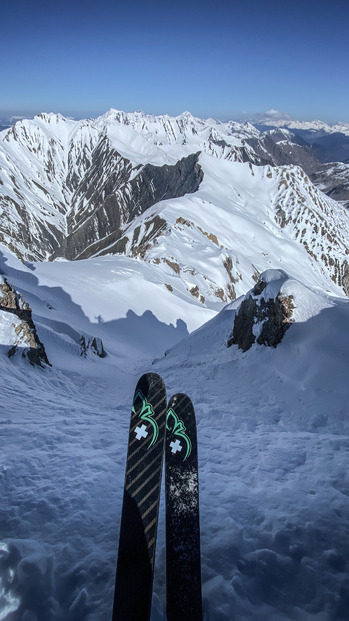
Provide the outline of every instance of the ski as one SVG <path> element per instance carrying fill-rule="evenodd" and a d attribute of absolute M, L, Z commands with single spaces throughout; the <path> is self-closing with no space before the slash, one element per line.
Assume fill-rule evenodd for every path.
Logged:
<path fill-rule="evenodd" d="M 168 406 L 166 424 L 165 459 L 166 530 L 166 577 L 167 599 L 167 621 L 202 621 L 201 569 L 200 544 L 198 469 L 198 460 L 195 412 L 191 401 L 186 394 L 177 394 L 171 398 Z"/>
<path fill-rule="evenodd" d="M 160 377 L 152 372 L 142 376 L 138 382 L 135 390 L 131 415 L 120 531 L 113 611 L 112 621 L 148 621 L 150 617 L 157 528 L 160 497 L 166 423 L 166 393 L 164 383 Z"/>

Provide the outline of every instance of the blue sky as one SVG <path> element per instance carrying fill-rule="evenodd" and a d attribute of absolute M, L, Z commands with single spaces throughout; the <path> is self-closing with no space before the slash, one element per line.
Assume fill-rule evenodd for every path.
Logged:
<path fill-rule="evenodd" d="M 243 111 L 250 114 L 274 108 L 300 119 L 318 118 L 330 122 L 339 120 L 349 122 L 349 5 L 347 0 L 292 0 L 199 1 L 117 0 L 76 0 L 56 2 L 36 0 L 13 0 L 0 3 L 0 51 L 1 57 L 0 116 L 11 114 L 32 114 L 52 111 L 79 117 L 100 115 L 112 107 L 127 111 L 140 110 L 157 114 L 166 113 L 175 115 L 187 110 L 200 117 L 210 116 L 224 120 L 241 117 Z"/>

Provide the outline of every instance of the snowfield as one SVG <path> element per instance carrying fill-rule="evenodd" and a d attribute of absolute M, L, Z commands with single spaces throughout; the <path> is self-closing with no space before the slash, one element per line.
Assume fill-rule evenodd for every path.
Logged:
<path fill-rule="evenodd" d="M 201 516 L 204 621 L 346 621 L 349 607 L 349 543 L 348 409 L 349 318 L 348 279 L 349 218 L 346 210 L 316 189 L 299 166 L 256 166 L 245 139 L 260 135 L 252 126 L 196 120 L 188 112 L 174 118 L 111 111 L 97 120 L 74 122 L 57 115 L 40 115 L 1 135 L 3 200 L 6 245 L 0 245 L 0 291 L 6 280 L 32 308 L 35 325 L 51 366 L 33 367 L 23 355 L 27 344 L 20 328 L 20 319 L 6 309 L 0 292 L 0 370 L 2 380 L 0 404 L 0 621 L 108 621 L 111 617 L 129 421 L 134 389 L 141 374 L 152 370 L 165 379 L 168 398 L 176 392 L 187 392 L 197 411 Z M 36 244 L 49 232 L 58 239 L 66 234 L 72 206 L 77 179 L 83 180 L 103 135 L 120 155 L 110 164 L 112 173 L 123 157 L 131 158 L 133 176 L 141 165 L 175 164 L 181 158 L 196 152 L 202 177 L 197 189 L 178 197 L 159 200 L 120 225 L 119 255 L 114 255 L 116 239 L 107 230 L 105 246 L 90 237 L 87 260 L 21 263 L 9 249 L 14 248 L 24 257 L 41 257 L 25 245 L 26 226 Z M 255 344 L 247 352 L 228 344 L 238 310 L 258 280 L 262 271 L 266 287 L 259 296 L 266 301 L 279 295 L 292 299 L 293 321 L 277 349 Z M 164 502 L 160 510 L 152 621 L 166 621 Z M 262 332 L 263 322 L 255 320 L 252 332 L 257 338 Z M 94 212 L 85 195 L 79 207 Z M 9 358 L 8 352 L 16 342 L 18 351 Z"/>
<path fill-rule="evenodd" d="M 227 344 L 242 297 L 229 304 L 202 305 L 173 274 L 136 258 L 109 256 L 74 262 L 61 261 L 23 265 L 4 246 L 0 246 L 0 271 L 33 307 L 33 317 L 52 367 L 32 367 L 19 350 L 12 358 L 7 357 L 13 327 L 1 317 L 0 344 L 1 391 L 0 408 L 0 621 L 109 621 L 111 615 L 129 419 L 134 388 L 140 375 L 148 371 L 158 372 L 165 380 L 168 397 L 177 392 L 188 392 L 197 412 L 198 429 L 204 613 L 206 621 L 346 621 L 349 607 L 349 479 L 348 472 L 349 442 L 348 429 L 349 302 L 327 278 L 325 292 L 318 272 L 313 278 L 307 263 L 302 279 L 297 279 L 299 256 L 290 254 L 281 262 L 283 270 L 288 260 L 290 277 L 277 265 L 267 273 L 269 291 L 294 295 L 294 321 L 277 349 L 255 344 L 247 353 Z M 165 621 L 165 572 L 164 505 L 160 510 L 152 621 Z M 100 358 L 90 350 L 82 357 L 80 336 L 101 338 L 108 356 Z"/>

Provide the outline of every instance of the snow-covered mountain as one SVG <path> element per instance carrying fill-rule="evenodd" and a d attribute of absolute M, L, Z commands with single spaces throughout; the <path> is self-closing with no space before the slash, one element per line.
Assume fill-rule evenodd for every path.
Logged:
<path fill-rule="evenodd" d="M 264 114 L 259 114 L 249 118 L 249 122 L 263 132 L 271 128 L 290 131 L 304 141 L 313 156 L 322 163 L 337 162 L 347 162 L 349 159 L 349 124 L 340 122 L 331 124 L 331 125 L 319 120 L 311 121 L 298 121 L 287 115 L 272 110 Z M 345 198 L 340 198 L 340 200 L 345 200 Z"/>
<path fill-rule="evenodd" d="M 273 127 L 286 128 L 295 132 L 301 131 L 305 131 L 317 134 L 331 134 L 340 133 L 349 136 L 349 124 L 341 122 L 330 124 L 324 122 L 320 120 L 304 121 L 300 121 L 293 118 L 289 115 L 275 110 L 270 110 L 266 112 L 257 114 L 248 118 L 248 122 L 258 126 L 268 126 Z"/>
<path fill-rule="evenodd" d="M 339 197 L 348 209 L 349 205 L 349 163 L 336 162 L 325 164 L 310 176 L 311 178 L 318 188 L 332 198 Z"/>
<path fill-rule="evenodd" d="M 206 621 L 295 621 L 346 621 L 349 573 L 348 524 L 348 398 L 347 373 L 349 362 L 349 212 L 314 185 L 304 170 L 316 174 L 316 161 L 306 145 L 289 130 L 260 132 L 250 125 L 197 120 L 188 113 L 175 118 L 112 111 L 96 120 L 72 121 L 55 114 L 19 122 L 0 136 L 0 370 L 2 381 L 0 408 L 1 457 L 0 462 L 0 621 L 103 621 L 111 616 L 129 420 L 133 391 L 140 374 L 152 370 L 164 377 L 168 395 L 186 391 L 196 405 L 198 424 L 202 549 L 203 606 Z M 152 621 L 166 620 L 164 505 L 160 510 Z M 341 164 L 331 174 L 343 183 Z M 304 156 L 302 167 L 294 164 Z"/>
<path fill-rule="evenodd" d="M 298 264 L 312 263 L 324 282 L 328 277 L 348 293 L 348 217 L 344 209 L 317 190 L 300 168 L 278 165 L 294 163 L 306 149 L 287 131 L 261 133 L 249 124 L 225 123 L 197 119 L 186 113 L 174 118 L 167 116 L 157 117 L 140 113 L 128 114 L 112 110 L 96 120 L 74 121 L 55 115 L 41 115 L 30 121 L 20 121 L 1 136 L 1 212 L 0 216 L 2 240 L 23 259 L 65 258 L 74 259 L 113 253 L 120 253 L 159 263 L 185 280 L 187 289 L 204 302 L 216 298 L 227 301 L 235 296 L 241 282 L 243 290 L 251 286 L 253 278 L 269 266 L 270 249 L 286 238 L 295 256 L 303 255 Z M 213 276 L 209 261 L 200 266 L 193 259 L 181 260 L 180 238 L 185 245 L 201 244 L 212 248 L 212 261 L 219 260 L 219 276 Z M 250 237 L 253 223 L 254 248 L 252 253 L 250 240 L 242 241 L 244 229 Z M 280 248 L 279 259 L 292 274 L 293 267 L 287 264 L 287 256 Z M 313 157 L 308 154 L 303 168 L 314 169 Z"/>
<path fill-rule="evenodd" d="M 0 153 L 1 215 L 1 235 L 4 242 L 14 247 L 21 256 L 33 259 L 47 258 L 64 244 L 69 247 L 66 237 L 76 236 L 77 229 L 86 237 L 77 248 L 65 249 L 70 258 L 77 256 L 83 248 L 100 236 L 114 232 L 130 218 L 163 198 L 171 198 L 195 190 L 200 179 L 192 180 L 188 167 L 195 168 L 194 155 L 200 150 L 242 161 L 251 150 L 243 146 L 241 139 L 230 136 L 229 144 L 224 142 L 220 133 L 212 127 L 185 114 L 175 119 L 168 117 L 148 117 L 136 113 L 128 115 L 112 111 L 97 120 L 76 122 L 53 114 L 43 114 L 29 121 L 20 121 L 1 135 Z M 100 224 L 101 214 L 105 230 L 95 231 Z"/>

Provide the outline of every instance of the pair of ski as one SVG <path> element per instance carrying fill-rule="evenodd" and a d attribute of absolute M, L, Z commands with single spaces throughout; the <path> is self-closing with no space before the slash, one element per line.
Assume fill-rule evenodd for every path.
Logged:
<path fill-rule="evenodd" d="M 154 566 L 163 459 L 165 453 L 166 541 L 166 584 L 167 600 L 166 605 L 168 621 L 202 621 L 200 540 L 198 484 L 198 466 L 195 413 L 190 398 L 183 394 L 174 395 L 167 406 L 165 387 L 161 377 L 153 373 L 142 375 L 136 387 L 131 416 L 117 566 L 113 614 L 112 621 L 146 621 L 150 620 Z"/>

